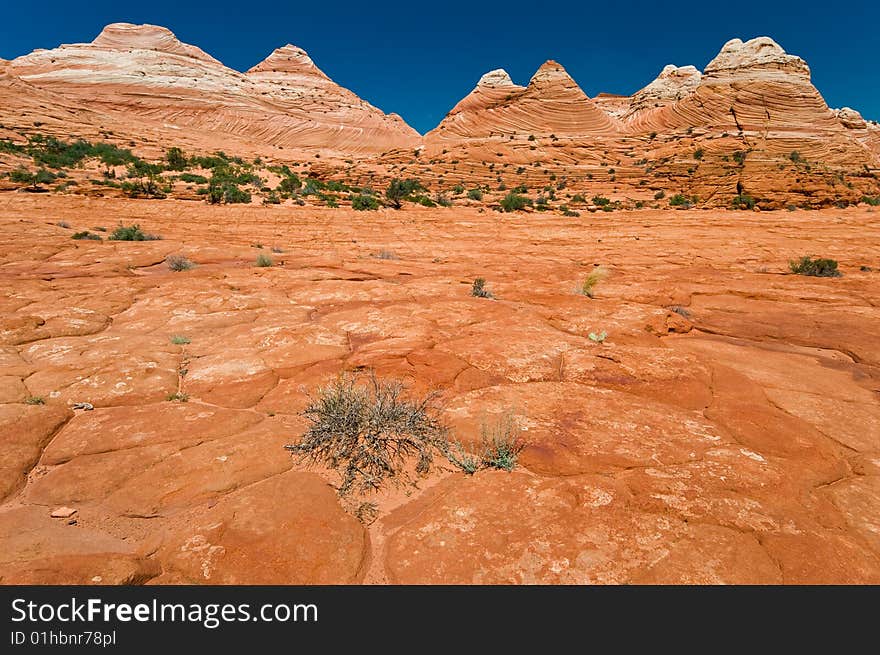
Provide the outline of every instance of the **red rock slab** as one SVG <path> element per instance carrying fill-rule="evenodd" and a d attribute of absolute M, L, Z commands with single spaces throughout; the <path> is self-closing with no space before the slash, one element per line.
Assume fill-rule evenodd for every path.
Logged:
<path fill-rule="evenodd" d="M 701 409 L 709 405 L 712 399 L 711 382 L 711 370 L 698 356 L 664 347 L 653 347 L 615 344 L 608 346 L 600 346 L 562 353 L 560 363 L 561 379 L 597 386 L 612 388 L 648 397 L 686 409 Z"/>
<path fill-rule="evenodd" d="M 175 352 L 176 348 L 164 339 L 113 333 L 104 333 L 83 337 L 69 337 L 39 341 L 23 348 L 22 356 L 40 368 L 24 381 L 31 394 L 54 398 L 70 403 L 88 402 L 95 406 L 134 405 L 158 401 L 177 390 L 179 355 Z"/>
<path fill-rule="evenodd" d="M 475 368 L 503 376 L 513 382 L 523 382 L 539 380 L 558 379 L 559 358 L 566 352 L 589 348 L 594 344 L 585 338 L 576 337 L 551 327 L 544 322 L 520 323 L 513 322 L 516 317 L 512 316 L 503 321 L 489 321 L 477 324 L 462 331 L 462 335 L 458 338 L 437 343 L 436 349 L 465 361 Z"/>
<path fill-rule="evenodd" d="M 389 532 L 385 565 L 391 583 L 474 584 L 614 584 L 646 581 L 779 582 L 779 570 L 755 540 L 724 528 L 710 529 L 690 525 L 672 516 L 643 512 L 630 505 L 626 493 L 605 476 L 577 476 L 561 479 L 542 478 L 521 473 L 481 472 L 469 478 L 457 477 L 441 484 L 432 497 L 392 514 L 387 521 Z"/>
<path fill-rule="evenodd" d="M 359 579 L 369 547 L 368 537 L 362 525 L 343 511 L 333 490 L 317 474 L 289 471 L 251 485 L 227 496 L 187 525 L 167 535 L 158 554 L 164 570 L 163 578 L 192 583 L 228 584 L 350 584 Z"/>
<path fill-rule="evenodd" d="M 327 360 L 303 368 L 298 370 L 288 378 L 280 380 L 278 384 L 261 399 L 255 409 L 260 412 L 284 414 L 298 414 L 304 410 L 320 388 L 333 382 L 344 371 L 344 363 L 340 360 Z"/>
<path fill-rule="evenodd" d="M 630 582 L 634 584 L 717 585 L 722 584 L 782 584 L 784 577 L 778 565 L 754 535 L 715 525 L 689 524 L 686 535 L 670 544 L 667 552 L 633 577 Z"/>
<path fill-rule="evenodd" d="M 23 378 L 28 376 L 34 371 L 34 367 L 21 358 L 17 348 L 13 347 L 4 347 L 0 346 L 0 375 L 5 376 L 10 376 Z"/>
<path fill-rule="evenodd" d="M 856 537 L 842 532 L 824 531 L 804 531 L 762 535 L 761 541 L 766 550 L 777 563 L 782 571 L 782 582 L 788 584 L 880 584 L 880 557 Z"/>
<path fill-rule="evenodd" d="M 520 458 L 521 463 L 531 470 L 546 475 L 569 475 L 592 472 L 605 472 L 635 467 L 665 465 L 698 459 L 707 450 L 722 445 L 725 441 L 714 426 L 698 412 L 680 409 L 628 393 L 573 383 L 543 382 L 537 383 L 501 385 L 469 392 L 451 399 L 446 408 L 446 414 L 457 437 L 470 444 L 479 443 L 481 423 L 492 427 L 503 415 L 512 415 L 520 428 L 519 437 L 527 445 Z"/>
<path fill-rule="evenodd" d="M 21 507 L 0 512 L 0 584 L 140 584 L 160 573 L 157 563 L 148 561 L 139 555 L 131 544 L 102 532 L 69 524 L 65 521 L 51 518 L 45 508 Z"/>
<path fill-rule="evenodd" d="M 880 308 L 854 304 L 854 298 L 835 303 L 821 313 L 796 298 L 775 300 L 737 295 L 714 294 L 695 296 L 692 304 L 699 317 L 699 325 L 723 334 L 747 339 L 784 341 L 798 345 L 837 350 L 849 355 L 858 361 L 875 366 L 880 364 L 880 354 L 876 346 L 880 337 L 880 332 L 873 326 L 880 325 Z M 825 279 L 826 285 L 834 285 L 845 280 Z M 811 281 L 805 282 L 798 279 L 799 287 L 817 284 Z"/>
<path fill-rule="evenodd" d="M 41 463 L 45 465 L 56 465 L 84 455 L 107 453 L 166 443 L 182 448 L 242 432 L 261 421 L 262 417 L 254 413 L 204 405 L 195 402 L 185 403 L 162 402 L 138 407 L 97 408 L 93 411 L 78 413 L 59 433 L 44 453 Z"/>
<path fill-rule="evenodd" d="M 400 302 L 410 300 L 411 296 L 406 287 L 399 284 L 392 284 L 380 279 L 365 279 L 361 281 L 346 280 L 345 277 L 350 276 L 351 272 L 339 271 L 337 279 L 328 279 L 312 282 L 306 285 L 295 285 L 288 293 L 289 300 L 301 306 L 308 307 L 340 306 L 356 303 L 371 303 Z M 366 278 L 373 278 L 375 273 L 365 273 Z"/>
<path fill-rule="evenodd" d="M 762 389 L 767 402 L 761 404 L 774 406 L 790 417 L 797 417 L 834 441 L 859 452 L 880 452 L 880 404 L 871 382 L 849 358 L 836 352 L 804 349 L 773 350 L 765 346 L 716 338 L 674 339 L 674 348 L 709 354 L 716 361 L 744 376 L 751 386 Z"/>
<path fill-rule="evenodd" d="M 0 375 L 0 404 L 9 403 L 22 403 L 29 395 L 28 391 L 19 376 L 6 376 Z"/>
<path fill-rule="evenodd" d="M 36 405 L 4 404 L 0 406 L 0 499 L 5 498 L 22 486 L 28 473 L 38 461 L 42 450 L 56 432 L 73 413 L 63 407 L 53 403 L 44 406 Z"/>
<path fill-rule="evenodd" d="M 224 352 L 205 356 L 189 361 L 185 390 L 192 396 L 208 402 L 231 408 L 246 408 L 254 406 L 268 392 L 277 384 L 278 377 L 263 357 L 253 351 L 228 349 Z"/>
<path fill-rule="evenodd" d="M 854 477 L 836 482 L 820 490 L 828 496 L 843 514 L 850 531 L 858 536 L 880 557 L 880 476 L 876 475 Z"/>
<path fill-rule="evenodd" d="M 119 488 L 107 498 L 107 506 L 119 514 L 127 516 L 152 516 L 170 513 L 206 499 L 213 499 L 234 490 L 289 469 L 292 465 L 290 454 L 282 447 L 303 430 L 304 423 L 297 417 L 284 418 L 280 416 L 266 421 L 246 431 L 182 450 L 177 454 L 143 470 L 138 470 Z"/>

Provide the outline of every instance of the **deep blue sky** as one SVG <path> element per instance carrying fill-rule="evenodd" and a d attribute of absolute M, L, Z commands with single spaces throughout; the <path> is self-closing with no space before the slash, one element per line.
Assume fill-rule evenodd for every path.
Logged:
<path fill-rule="evenodd" d="M 868 118 L 880 120 L 880 33 L 880 0 L 860 0 L 832 3 L 803 0 L 645 2 L 636 0 L 597 3 L 560 0 L 545 2 L 450 0 L 429 4 L 416 1 L 352 2 L 348 0 L 280 2 L 153 0 L 146 2 L 43 0 L 32 6 L 24 2 L 6 3 L 0 23 L 0 57 L 10 59 L 40 47 L 49 48 L 65 43 L 90 41 L 110 22 L 150 23 L 167 26 L 184 42 L 195 44 L 234 69 L 245 70 L 288 41 L 304 48 L 327 75 L 381 109 L 399 113 L 421 133 L 433 128 L 462 96 L 470 91 L 483 72 L 504 67 L 516 82 L 524 84 L 545 59 L 559 60 L 590 97 L 601 91 L 629 94 L 652 80 L 665 63 L 693 64 L 702 69 L 728 39 L 770 35 L 789 52 L 804 57 L 813 71 L 813 81 L 831 107 L 852 106 Z"/>

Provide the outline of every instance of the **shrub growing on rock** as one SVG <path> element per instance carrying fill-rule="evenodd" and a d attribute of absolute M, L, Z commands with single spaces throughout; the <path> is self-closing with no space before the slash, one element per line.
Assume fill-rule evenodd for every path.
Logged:
<path fill-rule="evenodd" d="M 521 210 L 527 206 L 531 206 L 532 202 L 530 199 L 515 192 L 516 191 L 511 191 L 499 202 L 504 212 L 511 212 Z"/>
<path fill-rule="evenodd" d="M 72 234 L 71 238 L 75 240 L 86 240 L 101 241 L 102 239 L 100 236 L 89 231 L 83 231 Z"/>
<path fill-rule="evenodd" d="M 166 264 L 171 271 L 180 272 L 190 270 L 195 267 L 195 264 L 187 258 L 181 255 L 171 255 L 166 258 Z"/>
<path fill-rule="evenodd" d="M 838 269 L 838 263 L 836 260 L 824 258 L 817 258 L 813 259 L 808 256 L 804 256 L 796 260 L 789 261 L 789 268 L 793 273 L 801 275 L 819 277 L 838 277 L 842 276 Z"/>
<path fill-rule="evenodd" d="M 373 210 L 377 210 L 379 206 L 378 200 L 371 195 L 362 193 L 357 195 L 351 195 L 350 199 L 353 209 L 358 211 Z"/>
<path fill-rule="evenodd" d="M 485 287 L 486 281 L 484 278 L 476 278 L 473 282 L 471 293 L 472 297 L 486 298 L 491 299 L 495 296 Z"/>
<path fill-rule="evenodd" d="M 111 234 L 107 239 L 117 241 L 136 241 L 159 240 L 158 236 L 145 233 L 140 229 L 139 225 L 135 224 L 130 226 L 119 225 Z"/>
<path fill-rule="evenodd" d="M 445 454 L 447 446 L 447 430 L 433 404 L 433 396 L 410 398 L 401 382 L 380 380 L 373 373 L 365 380 L 355 376 L 342 376 L 329 386 L 322 388 L 302 413 L 310 424 L 298 443 L 286 445 L 286 449 L 303 461 L 324 465 L 339 472 L 342 478 L 337 491 L 341 497 L 354 492 L 363 493 L 379 489 L 386 480 L 398 485 L 410 484 L 416 477 L 429 472 L 435 451 Z M 414 460 L 414 471 L 407 470 Z"/>

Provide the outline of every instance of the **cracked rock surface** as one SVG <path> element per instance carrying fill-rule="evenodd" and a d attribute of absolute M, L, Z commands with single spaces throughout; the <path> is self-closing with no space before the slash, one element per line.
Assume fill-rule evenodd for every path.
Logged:
<path fill-rule="evenodd" d="M 495 214 L 466 208 L 363 212 L 282 207 L 212 207 L 200 203 L 3 194 L 0 211 L 0 583 L 564 583 L 880 583 L 880 228 L 870 208 L 783 212 L 666 211 L 614 212 L 587 218 Z M 301 413 L 317 388 L 353 368 L 404 381 L 416 392 L 438 391 L 445 420 L 463 445 L 477 444 L 482 423 L 513 413 L 525 447 L 513 472 L 483 470 L 470 477 L 443 461 L 415 489 L 385 489 L 373 497 L 375 521 L 361 524 L 335 492 L 333 472 L 297 464 L 284 449 L 307 427 Z M 137 222 L 164 239 L 137 243 L 73 241 L 73 231 Z M 838 259 L 843 278 L 807 278 L 788 273 L 788 260 L 806 254 Z M 575 292 L 597 264 L 610 271 L 590 299 Z M 161 262 L 177 253 L 198 264 L 191 271 L 173 272 Z M 495 300 L 470 297 L 471 283 L 483 276 Z M 276 266 L 255 267 L 256 256 L 272 247 Z M 58 507 L 74 510 L 67 518 L 50 516 Z"/>

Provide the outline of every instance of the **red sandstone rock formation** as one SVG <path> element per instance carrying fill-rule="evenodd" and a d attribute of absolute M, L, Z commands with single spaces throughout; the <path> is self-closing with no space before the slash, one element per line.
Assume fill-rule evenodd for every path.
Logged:
<path fill-rule="evenodd" d="M 194 130 L 210 132 L 219 143 L 223 134 L 271 145 L 358 154 L 414 145 L 419 135 L 395 115 L 388 116 L 331 81 L 312 62 L 302 50 L 289 46 L 279 49 L 245 75 L 228 68 L 198 48 L 181 42 L 168 30 L 159 26 L 120 24 L 108 25 L 92 43 L 66 45 L 50 50 L 38 50 L 10 62 L 12 71 L 29 83 L 110 113 L 157 121 L 170 132 Z"/>

